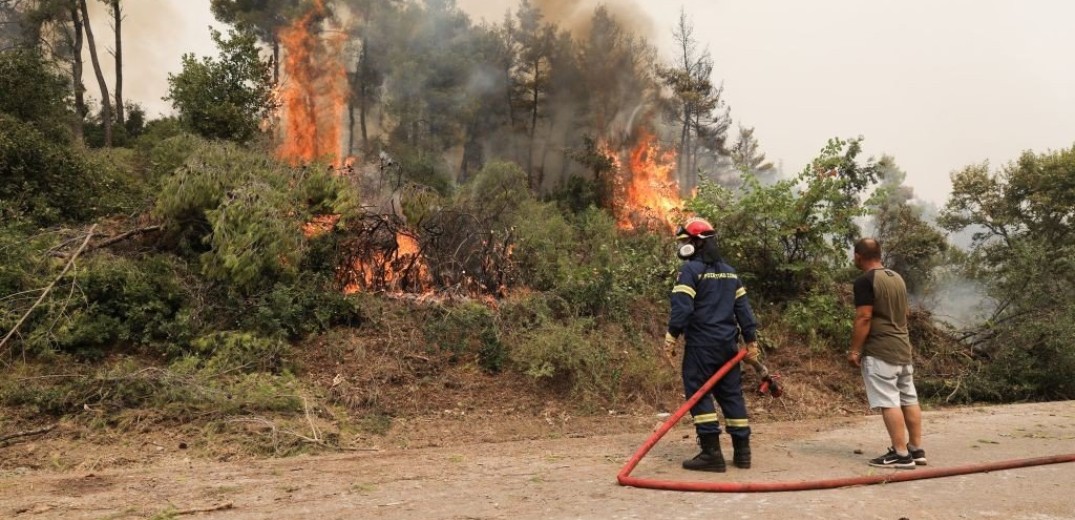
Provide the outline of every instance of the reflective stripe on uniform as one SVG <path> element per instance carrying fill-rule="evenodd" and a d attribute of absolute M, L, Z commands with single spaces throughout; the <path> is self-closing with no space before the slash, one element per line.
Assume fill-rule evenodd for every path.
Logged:
<path fill-rule="evenodd" d="M 718 414 L 714 413 L 709 413 L 705 414 L 701 414 L 693 417 L 693 421 L 695 425 L 700 424 L 714 423 L 719 421 Z"/>
<path fill-rule="evenodd" d="M 726 273 L 723 272 L 719 273 L 705 273 L 698 278 L 702 279 L 738 279 L 737 274 L 735 273 Z"/>
<path fill-rule="evenodd" d="M 726 427 L 737 427 L 744 428 L 749 426 L 749 420 L 744 418 L 745 419 L 726 419 Z"/>
<path fill-rule="evenodd" d="M 696 297 L 696 291 L 689 286 L 685 285 L 675 285 L 672 291 L 673 294 L 677 293 L 681 293 L 686 294 L 692 298 Z"/>
<path fill-rule="evenodd" d="M 740 287 L 736 292 L 736 299 L 737 299 L 746 295 L 746 289 L 742 287 Z"/>

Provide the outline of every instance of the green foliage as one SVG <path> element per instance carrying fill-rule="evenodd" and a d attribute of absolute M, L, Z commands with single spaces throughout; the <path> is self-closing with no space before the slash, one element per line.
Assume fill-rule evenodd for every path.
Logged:
<path fill-rule="evenodd" d="M 565 211 L 569 213 L 579 213 L 592 206 L 607 208 L 610 203 L 611 196 L 605 193 L 609 190 L 601 183 L 585 179 L 581 177 L 576 176 L 570 178 L 558 189 L 549 196 L 550 200 L 557 203 Z"/>
<path fill-rule="evenodd" d="M 33 226 L 23 222 L 5 220 L 0 223 L 0 331 L 9 331 L 40 295 L 40 288 L 47 284 L 44 279 L 57 262 L 47 257 L 46 251 L 57 245 L 60 238 L 53 234 L 35 234 Z M 37 324 L 42 316 L 42 312 L 31 315 L 26 325 L 28 328 Z"/>
<path fill-rule="evenodd" d="M 562 200 L 571 212 L 579 212 L 591 205 L 603 208 L 610 209 L 612 205 L 612 192 L 613 181 L 612 177 L 616 172 L 616 164 L 606 151 L 600 148 L 597 141 L 589 135 L 583 137 L 583 144 L 581 148 L 572 153 L 572 158 L 587 169 L 592 174 L 592 180 L 588 181 L 581 177 L 575 176 L 568 178 L 559 193 L 554 195 L 554 199 Z"/>
<path fill-rule="evenodd" d="M 491 372 L 499 371 L 503 366 L 506 356 L 506 348 L 500 341 L 499 332 L 493 312 L 488 308 L 478 303 L 469 302 L 442 308 L 437 314 L 422 325 L 426 340 L 435 351 L 450 352 L 456 359 L 474 355 L 479 366 Z"/>
<path fill-rule="evenodd" d="M 875 212 L 876 236 L 881 242 L 883 253 L 882 264 L 900 273 L 906 282 L 908 291 L 912 294 L 920 294 L 930 286 L 934 279 L 934 273 L 948 258 L 948 244 L 945 236 L 922 218 L 922 208 L 911 204 L 914 190 L 902 184 L 907 174 L 895 167 L 893 159 L 885 157 L 882 161 L 884 180 L 872 199 L 876 204 Z"/>
<path fill-rule="evenodd" d="M 267 372 L 278 373 L 283 367 L 283 359 L 289 351 L 288 344 L 281 340 L 262 337 L 247 332 L 226 331 L 212 333 L 196 339 L 192 343 L 192 354 L 196 355 L 199 366 L 210 373 L 221 374 L 235 372 Z"/>
<path fill-rule="evenodd" d="M 249 29 L 231 30 L 226 41 L 218 31 L 212 30 L 212 37 L 220 50 L 219 59 L 204 57 L 200 62 L 191 53 L 183 56 L 183 70 L 178 74 L 169 74 L 169 96 L 184 126 L 193 132 L 207 138 L 230 140 L 242 143 L 252 140 L 259 132 L 259 125 L 273 107 L 271 84 L 271 64 L 260 57 L 256 37 Z"/>
<path fill-rule="evenodd" d="M 399 163 L 386 171 L 387 181 L 391 182 L 393 188 L 398 188 L 408 181 L 420 185 L 429 187 L 439 194 L 446 195 L 451 191 L 450 170 L 442 154 L 425 151 L 413 146 L 401 145 L 392 146 L 392 155 Z"/>
<path fill-rule="evenodd" d="M 286 283 L 278 282 L 268 291 L 262 292 L 249 299 L 234 298 L 227 300 L 233 303 L 232 307 L 242 309 L 233 319 L 245 330 L 255 331 L 269 337 L 282 337 L 297 339 L 341 325 L 358 326 L 363 319 L 354 298 L 343 295 L 334 284 L 331 274 L 303 271 L 294 280 Z M 222 315 L 233 314 L 223 308 Z"/>
<path fill-rule="evenodd" d="M 69 116 L 67 104 L 70 93 L 67 79 L 59 73 L 35 50 L 16 49 L 0 52 L 0 115 L 6 114 L 16 120 L 33 126 L 48 141 L 66 145 L 70 139 L 69 122 L 74 118 Z M 0 126 L 7 126 L 10 122 L 0 119 Z"/>
<path fill-rule="evenodd" d="M 179 127 L 166 123 L 162 123 L 158 125 L 151 125 L 151 130 L 139 140 L 136 150 L 140 168 L 144 171 L 149 185 L 158 185 L 174 173 L 196 152 L 203 149 L 207 146 L 206 141 L 199 137 L 182 131 Z"/>
<path fill-rule="evenodd" d="M 523 206 L 519 218 L 514 224 L 518 237 L 513 254 L 523 283 L 534 289 L 553 292 L 564 300 L 579 316 L 599 316 L 614 320 L 624 318 L 633 301 L 664 296 L 669 286 L 672 269 L 669 257 L 660 238 L 650 234 L 625 235 L 617 229 L 615 220 L 608 213 L 592 207 L 569 220 L 551 203 L 530 203 Z"/>
<path fill-rule="evenodd" d="M 525 202 L 533 200 L 533 196 L 527 187 L 527 178 L 525 172 L 515 163 L 503 161 L 493 161 L 486 164 L 465 187 L 461 197 L 466 205 L 471 208 L 478 220 L 488 227 L 501 227 L 521 217 L 519 210 Z"/>
<path fill-rule="evenodd" d="M 812 351 L 832 353 L 833 349 L 839 352 L 850 343 L 854 316 L 854 310 L 831 293 L 813 292 L 789 304 L 783 318 L 794 332 L 806 338 Z"/>
<path fill-rule="evenodd" d="M 138 172 L 138 160 L 135 152 L 129 149 L 115 148 L 113 149 L 93 149 L 85 151 L 85 158 L 88 168 L 92 173 L 90 179 L 96 178 L 98 196 L 92 200 L 83 200 L 82 204 L 86 206 L 96 215 L 104 216 L 111 215 L 133 215 L 145 212 L 152 206 L 153 193 L 150 186 Z"/>
<path fill-rule="evenodd" d="M 112 147 L 119 148 L 128 148 L 136 145 L 139 137 L 146 131 L 146 115 L 145 110 L 141 105 L 127 102 L 125 106 L 125 119 L 123 123 L 112 121 Z M 105 148 L 105 130 L 103 122 L 104 116 L 102 111 L 98 110 L 82 121 L 83 139 L 85 145 L 90 148 Z"/>
<path fill-rule="evenodd" d="M 1075 355 L 1074 331 L 1071 326 L 1075 303 L 1072 298 L 1075 288 L 1075 235 L 1070 228 L 1075 216 L 1075 147 L 1060 151 L 1037 154 L 1028 152 L 996 174 L 990 173 L 986 165 L 969 166 L 953 176 L 953 191 L 939 222 L 952 232 L 970 229 L 976 231 L 965 272 L 986 285 L 997 306 L 994 316 L 980 330 L 976 352 L 985 365 L 979 387 L 983 393 L 1001 399 L 1036 399 L 1071 398 L 1075 393 L 1069 381 Z"/>
<path fill-rule="evenodd" d="M 539 380 L 544 380 L 579 395 L 611 395 L 616 387 L 618 374 L 613 367 L 610 353 L 600 334 L 592 330 L 592 321 L 584 319 L 576 319 L 564 322 L 545 322 L 514 337 L 510 356 L 512 363 L 529 376 Z"/>
<path fill-rule="evenodd" d="M 570 262 L 569 256 L 575 245 L 572 239 L 574 231 L 567 219 L 554 205 L 531 201 L 520 207 L 519 213 L 525 217 L 521 217 L 514 223 L 518 236 L 513 256 L 522 278 L 520 282 L 536 290 L 545 291 L 555 288 L 561 279 L 561 271 L 567 267 L 563 264 Z"/>
<path fill-rule="evenodd" d="M 770 301 L 787 302 L 819 286 L 829 286 L 837 281 L 832 275 L 840 268 L 847 265 L 851 243 L 861 232 L 855 220 L 867 214 L 862 196 L 879 178 L 880 167 L 871 160 L 859 165 L 860 140 L 843 141 L 834 138 L 796 179 L 785 180 L 763 187 L 753 175 L 747 175 L 737 193 L 705 181 L 700 186 L 698 195 L 686 204 L 688 209 L 716 224 L 723 256 L 744 276 L 750 289 Z"/>
<path fill-rule="evenodd" d="M 303 236 L 297 231 L 301 223 L 288 216 L 286 195 L 265 183 L 254 180 L 230 191 L 218 207 L 204 211 L 213 232 L 206 240 L 211 250 L 202 256 L 202 271 L 209 279 L 230 284 L 242 290 L 249 291 L 257 288 L 266 280 L 273 280 L 295 275 L 304 252 L 300 248 Z"/>
<path fill-rule="evenodd" d="M 16 120 L 0 113 L 0 213 L 4 220 L 26 219 L 40 226 L 48 226 L 63 222 L 81 221 L 99 214 L 98 208 L 86 201 L 95 201 L 111 187 L 104 176 L 93 170 L 82 155 L 64 144 L 58 144 L 30 124 Z"/>
<path fill-rule="evenodd" d="M 195 418 L 201 419 L 262 412 L 302 412 L 302 402 L 295 394 L 296 381 L 290 374 L 274 375 L 265 373 L 227 374 L 198 369 L 198 364 L 185 359 L 165 368 L 146 365 L 143 361 L 125 357 L 92 369 L 72 364 L 64 358 L 58 358 L 51 367 L 22 367 L 21 377 L 0 379 L 0 405 L 21 406 L 40 415 L 78 417 L 88 409 L 95 413 L 81 416 L 88 419 L 99 417 L 106 421 L 115 421 L 115 415 L 96 415 L 104 412 L 113 414 L 126 410 L 152 410 L 166 420 L 190 421 Z M 43 370 L 56 369 L 58 365 L 66 365 L 65 376 L 40 377 Z"/>
<path fill-rule="evenodd" d="M 1001 325 L 997 335 L 990 345 L 991 354 L 983 363 L 983 368 L 971 377 L 967 392 L 975 400 L 1006 402 L 1030 400 L 1067 400 L 1075 396 L 1075 382 L 1071 376 L 1075 368 L 1075 347 L 1071 344 L 1075 334 L 1075 302 L 1062 308 L 1049 309 L 1017 327 Z"/>
<path fill-rule="evenodd" d="M 306 241 L 300 228 L 313 214 L 334 213 L 347 218 L 357 207 L 357 194 L 345 181 L 317 168 L 306 170 L 293 169 L 259 153 L 223 143 L 206 143 L 195 149 L 183 166 L 164 180 L 161 195 L 157 198 L 156 213 L 165 221 L 179 252 L 198 254 L 203 273 L 212 280 L 228 285 L 245 294 L 251 294 L 268 283 L 293 279 L 304 259 Z"/>
<path fill-rule="evenodd" d="M 31 236 L 27 225 L 14 221 L 5 219 L 0 225 L 0 294 L 7 297 L 32 286 L 38 267 L 37 263 L 41 260 L 41 251 L 54 245 L 54 240 Z M 0 329 L 6 329 L 7 324 L 0 320 Z M 8 298 L 0 301 L 8 302 Z"/>
<path fill-rule="evenodd" d="M 181 265 L 165 257 L 150 257 L 138 260 L 99 254 L 88 259 L 76 273 L 73 282 L 79 289 L 77 300 L 49 303 L 56 310 L 57 318 L 56 327 L 49 329 L 38 328 L 29 338 L 28 344 L 41 349 L 52 348 L 85 356 L 95 356 L 103 349 L 111 349 L 120 345 L 163 345 L 181 338 L 183 331 L 177 328 L 176 319 L 188 297 L 175 273 L 183 271 Z"/>

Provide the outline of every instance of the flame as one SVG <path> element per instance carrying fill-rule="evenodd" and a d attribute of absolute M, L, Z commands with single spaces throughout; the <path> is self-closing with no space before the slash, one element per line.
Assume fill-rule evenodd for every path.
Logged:
<path fill-rule="evenodd" d="M 395 249 L 388 251 L 376 251 L 355 260 L 349 271 L 341 274 L 350 281 L 344 285 L 344 294 L 351 294 L 371 290 L 384 290 L 394 293 L 424 293 L 432 294 L 432 281 L 418 241 L 415 237 L 398 231 L 395 236 Z M 377 287 L 382 281 L 384 286 Z"/>
<path fill-rule="evenodd" d="M 316 0 L 308 12 L 280 31 L 278 36 L 284 50 L 284 79 L 278 91 L 285 121 L 283 140 L 277 151 L 279 157 L 294 164 L 327 158 L 337 165 L 340 157 L 340 142 L 347 97 L 347 85 L 346 70 L 341 61 L 342 49 L 346 39 L 345 31 L 335 31 L 333 36 L 322 36 L 317 29 L 327 12 L 322 0 Z"/>
<path fill-rule="evenodd" d="M 676 166 L 676 152 L 672 149 L 663 149 L 653 133 L 643 130 L 629 156 L 628 169 L 624 171 L 617 156 L 610 153 L 620 174 L 617 189 L 619 199 L 615 204 L 615 210 L 620 228 L 630 230 L 639 225 L 649 225 L 655 222 L 665 225 L 671 230 L 675 228 L 676 222 L 682 212 L 682 201 L 675 176 Z"/>
<path fill-rule="evenodd" d="M 302 232 L 306 238 L 313 238 L 329 232 L 339 221 L 342 215 L 334 214 L 326 214 L 324 215 L 316 215 L 309 221 L 303 224 Z"/>

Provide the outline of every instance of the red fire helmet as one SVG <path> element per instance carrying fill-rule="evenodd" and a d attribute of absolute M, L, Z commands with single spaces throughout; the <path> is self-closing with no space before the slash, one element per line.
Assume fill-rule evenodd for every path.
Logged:
<path fill-rule="evenodd" d="M 682 240 L 690 238 L 698 238 L 703 239 L 711 237 L 715 235 L 715 231 L 712 225 L 707 221 L 701 218 L 694 217 L 689 219 L 682 225 L 677 228 L 675 236 L 677 240 Z"/>

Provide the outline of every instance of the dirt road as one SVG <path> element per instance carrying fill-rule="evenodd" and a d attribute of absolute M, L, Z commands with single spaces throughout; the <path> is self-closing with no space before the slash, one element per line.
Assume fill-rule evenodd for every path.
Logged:
<path fill-rule="evenodd" d="M 0 518 L 31 519 L 209 518 L 218 519 L 304 518 L 333 519 L 632 519 L 636 518 L 911 519 L 995 518 L 1036 520 L 1075 519 L 1075 462 L 921 481 L 819 491 L 738 494 L 686 493 L 618 487 L 614 475 L 647 435 L 634 433 L 456 445 L 241 462 L 203 462 L 176 458 L 147 465 L 94 472 L 13 471 L 0 475 Z M 886 448 L 880 416 L 818 421 L 755 424 L 754 470 L 729 469 L 728 474 L 697 474 L 679 470 L 679 461 L 695 451 L 689 425 L 677 425 L 640 465 L 634 475 L 689 480 L 779 481 L 836 478 L 886 471 L 868 467 L 864 461 Z M 970 408 L 925 412 L 926 440 L 930 467 L 1075 453 L 1075 401 L 1053 403 Z M 609 431 L 623 418 L 612 417 Z"/>

